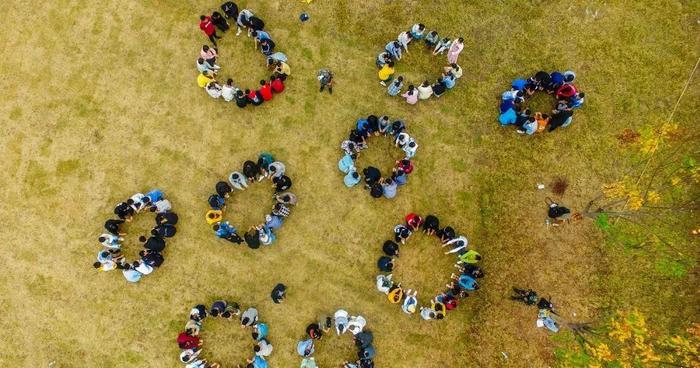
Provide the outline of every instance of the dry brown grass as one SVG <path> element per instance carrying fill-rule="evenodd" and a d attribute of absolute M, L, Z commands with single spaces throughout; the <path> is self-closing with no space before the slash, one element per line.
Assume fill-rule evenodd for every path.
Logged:
<path fill-rule="evenodd" d="M 375 1 L 319 0 L 308 6 L 296 1 L 245 2 L 264 18 L 280 49 L 289 54 L 293 75 L 284 94 L 262 107 L 243 111 L 211 99 L 195 86 L 194 58 L 205 39 L 197 27 L 197 16 L 216 2 L 90 1 L 23 2 L 10 0 L 2 7 L 8 21 L 0 35 L 3 47 L 1 165 L 4 180 L 0 191 L 1 289 L 2 365 L 29 367 L 136 367 L 177 367 L 176 337 L 191 305 L 225 297 L 245 305 L 255 304 L 270 327 L 275 350 L 270 363 L 278 368 L 298 365 L 294 345 L 312 319 L 341 307 L 364 314 L 376 336 L 377 367 L 551 366 L 554 346 L 545 331 L 534 329 L 534 311 L 506 300 L 512 284 L 524 285 L 549 293 L 566 316 L 588 319 L 608 303 L 604 281 L 612 268 L 597 231 L 585 223 L 549 231 L 544 225 L 543 195 L 533 185 L 565 175 L 570 181 L 566 204 L 575 208 L 626 165 L 614 134 L 624 129 L 663 120 L 697 55 L 697 3 L 678 1 L 608 3 L 596 1 L 552 2 Z M 379 248 L 395 224 L 408 212 L 434 213 L 466 235 L 483 256 L 487 276 L 482 289 L 440 324 L 408 318 L 373 289 Z M 255 252 L 216 241 L 204 222 L 206 200 L 215 182 L 262 150 L 269 150 L 286 163 L 301 202 L 272 247 Z M 178 235 L 169 243 L 164 266 L 137 285 L 127 285 L 119 274 L 96 274 L 90 265 L 98 248 L 95 238 L 116 202 L 150 187 L 163 188 L 181 218 Z M 440 33 L 465 36 L 466 47 L 459 61 L 466 72 L 456 89 L 440 99 L 412 107 L 384 95 L 377 82 L 374 58 L 383 44 L 416 21 L 439 26 Z M 362 190 L 345 190 L 336 167 L 339 144 L 359 115 L 382 113 L 405 118 L 421 146 L 411 180 L 394 201 L 374 201 Z M 500 93 L 512 79 L 538 70 L 575 69 L 588 100 L 570 128 L 529 139 L 497 126 L 495 106 Z M 229 36 L 222 42 L 223 66 L 238 82 L 252 83 L 262 75 L 260 55 L 253 55 L 248 39 Z M 210 356 L 231 366 L 249 354 L 239 350 L 248 338 L 237 327 L 209 321 L 206 334 Z M 413 258 L 401 272 L 408 278 L 430 280 L 432 256 L 417 248 L 429 246 L 416 240 Z M 318 359 L 326 368 L 350 357 L 349 341 L 334 338 L 319 348 Z M 314 73 L 326 65 L 337 73 L 335 95 L 318 94 Z M 288 302 L 276 307 L 269 299 L 269 291 L 279 281 L 289 285 Z M 252 211 L 269 203 L 248 192 L 241 199 Z M 420 68 L 432 74 L 433 65 L 416 58 L 398 68 Z M 296 16 L 305 9 L 312 15 L 309 24 L 300 25 Z M 134 234 L 147 229 L 140 219 L 130 230 Z M 585 14 L 588 6 L 601 11 L 596 20 Z"/>

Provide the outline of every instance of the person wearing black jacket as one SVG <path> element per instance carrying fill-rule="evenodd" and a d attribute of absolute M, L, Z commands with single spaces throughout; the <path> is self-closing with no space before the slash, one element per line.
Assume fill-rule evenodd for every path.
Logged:
<path fill-rule="evenodd" d="M 220 181 L 215 185 L 215 189 L 217 193 L 217 194 L 223 198 L 228 198 L 230 193 L 232 192 L 232 188 L 231 188 L 230 184 L 224 181 Z"/>
<path fill-rule="evenodd" d="M 163 238 L 156 236 L 152 236 L 148 238 L 142 236 L 138 239 L 144 243 L 144 248 L 157 252 L 162 252 L 166 245 L 165 241 Z"/>
<path fill-rule="evenodd" d="M 385 272 L 391 272 L 393 269 L 393 260 L 391 257 L 385 256 L 381 256 L 383 257 L 380 257 L 377 263 L 377 265 L 380 271 Z"/>
<path fill-rule="evenodd" d="M 248 30 L 248 34 L 251 35 L 253 31 L 259 31 L 264 29 L 265 25 L 264 21 L 254 15 L 253 15 L 249 17 L 244 21 L 244 25 Z"/>
<path fill-rule="evenodd" d="M 359 349 L 363 349 L 369 346 L 371 346 L 371 344 L 373 340 L 373 336 L 371 332 L 367 331 L 363 331 L 354 336 L 353 339 L 357 348 Z"/>
<path fill-rule="evenodd" d="M 152 267 L 160 267 L 164 261 L 162 254 L 158 252 L 146 249 L 139 252 L 142 261 L 146 264 Z"/>
<path fill-rule="evenodd" d="M 367 146 L 366 142 L 366 138 L 367 136 L 361 132 L 355 129 L 354 129 L 350 131 L 350 132 L 348 140 L 352 142 L 361 149 L 366 148 Z"/>
<path fill-rule="evenodd" d="M 370 185 L 370 193 L 371 197 L 376 198 L 380 198 L 382 197 L 384 192 L 382 186 L 379 182 L 375 182 Z"/>
<path fill-rule="evenodd" d="M 224 32 L 228 31 L 230 27 L 228 23 L 222 14 L 217 11 L 216 11 L 212 13 L 211 18 L 212 23 L 223 32 Z"/>
<path fill-rule="evenodd" d="M 549 133 L 561 126 L 565 124 L 569 118 L 573 117 L 573 110 L 560 110 L 552 115 L 549 125 Z"/>
<path fill-rule="evenodd" d="M 238 13 L 239 13 L 237 4 L 231 1 L 228 1 L 221 5 L 221 9 L 224 13 L 225 17 L 228 18 L 236 20 L 238 17 Z"/>
<path fill-rule="evenodd" d="M 135 212 L 133 208 L 128 204 L 125 202 L 121 202 L 115 207 L 114 212 L 119 218 L 128 222 L 130 222 Z"/>
<path fill-rule="evenodd" d="M 381 178 L 381 173 L 379 169 L 375 167 L 371 166 L 369 166 L 364 169 L 363 170 L 364 179 L 366 184 L 369 189 L 372 185 L 378 182 Z"/>
<path fill-rule="evenodd" d="M 161 224 L 176 225 L 178 221 L 178 215 L 173 212 L 166 212 L 162 213 L 158 213 L 156 217 L 156 222 L 157 224 Z"/>
<path fill-rule="evenodd" d="M 434 235 L 436 232 L 440 230 L 439 225 L 439 220 L 436 216 L 432 215 L 428 215 L 425 219 L 425 220 L 422 227 L 423 227 L 424 234 L 425 233 L 429 235 Z"/>
<path fill-rule="evenodd" d="M 248 180 L 250 181 L 254 181 L 256 180 L 259 169 L 255 162 L 249 160 L 244 162 L 243 169 L 243 173 Z"/>
<path fill-rule="evenodd" d="M 257 249 L 260 247 L 260 243 L 259 234 L 257 228 L 253 227 L 249 230 L 249 231 L 244 234 L 244 239 L 247 245 L 252 249 Z"/>
<path fill-rule="evenodd" d="M 279 177 L 274 177 L 272 181 L 275 186 L 276 193 L 278 193 L 286 191 L 292 186 L 292 182 L 290 178 L 285 175 L 283 175 Z"/>
<path fill-rule="evenodd" d="M 121 220 L 110 219 L 105 222 L 104 227 L 108 232 L 116 236 L 122 236 L 126 234 L 121 232 L 120 231 L 120 225 L 124 223 L 126 221 L 119 219 Z"/>
<path fill-rule="evenodd" d="M 263 39 L 260 43 L 260 49 L 263 54 L 268 56 L 272 54 L 276 45 L 273 40 L 269 39 Z"/>
<path fill-rule="evenodd" d="M 286 287 L 284 284 L 278 283 L 273 289 L 271 293 L 271 298 L 275 304 L 279 304 L 282 302 L 286 295 Z"/>
<path fill-rule="evenodd" d="M 383 251 L 387 256 L 394 257 L 398 257 L 399 255 L 399 245 L 393 241 L 391 240 L 387 240 L 383 245 Z"/>
<path fill-rule="evenodd" d="M 234 96 L 235 101 L 237 106 L 240 108 L 244 108 L 248 105 L 248 100 L 244 93 L 244 91 L 239 89 Z"/>
<path fill-rule="evenodd" d="M 173 237 L 175 235 L 176 231 L 176 227 L 172 225 L 168 224 L 158 224 L 151 230 L 151 234 L 158 237 L 163 238 Z"/>
<path fill-rule="evenodd" d="M 443 82 L 442 77 L 438 79 L 437 79 L 435 84 L 432 85 L 433 95 L 439 98 L 446 90 L 446 85 L 444 81 Z"/>

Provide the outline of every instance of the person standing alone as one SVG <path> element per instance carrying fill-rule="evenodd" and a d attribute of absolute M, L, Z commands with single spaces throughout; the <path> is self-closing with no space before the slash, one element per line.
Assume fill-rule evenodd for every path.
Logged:
<path fill-rule="evenodd" d="M 333 78 L 334 76 L 332 72 L 328 68 L 324 68 L 318 71 L 317 78 L 320 84 L 320 88 L 319 92 L 323 92 L 324 88 L 327 87 L 330 94 L 332 95 L 334 82 Z"/>

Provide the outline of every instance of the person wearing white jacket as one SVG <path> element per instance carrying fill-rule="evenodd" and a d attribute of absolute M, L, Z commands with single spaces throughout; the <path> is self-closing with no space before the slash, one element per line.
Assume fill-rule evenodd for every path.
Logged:
<path fill-rule="evenodd" d="M 349 324 L 349 313 L 342 309 L 340 309 L 334 313 L 334 322 L 337 334 L 340 335 L 346 332 L 348 328 Z"/>
<path fill-rule="evenodd" d="M 424 100 L 428 99 L 432 96 L 433 92 L 430 82 L 426 80 L 422 84 L 417 87 L 418 93 L 418 97 L 420 100 Z"/>

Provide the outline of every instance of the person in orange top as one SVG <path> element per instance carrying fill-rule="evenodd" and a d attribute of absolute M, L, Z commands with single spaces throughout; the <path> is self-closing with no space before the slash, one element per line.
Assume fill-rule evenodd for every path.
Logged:
<path fill-rule="evenodd" d="M 273 75 L 270 79 L 270 84 L 273 92 L 278 93 L 284 92 L 285 86 L 281 78 L 279 78 Z"/>
<path fill-rule="evenodd" d="M 273 97 L 271 84 L 264 80 L 261 80 L 260 83 L 261 86 L 259 90 L 258 90 L 263 99 L 263 100 L 268 101 L 272 99 Z"/>
<path fill-rule="evenodd" d="M 537 112 L 534 117 L 537 122 L 537 133 L 540 133 L 544 131 L 548 125 L 550 119 L 548 115 Z"/>

